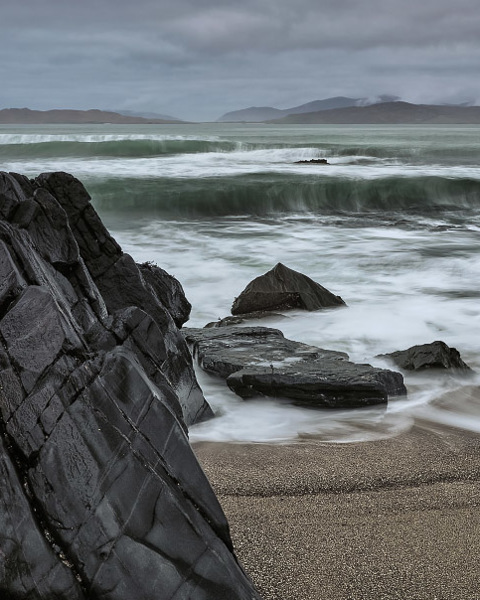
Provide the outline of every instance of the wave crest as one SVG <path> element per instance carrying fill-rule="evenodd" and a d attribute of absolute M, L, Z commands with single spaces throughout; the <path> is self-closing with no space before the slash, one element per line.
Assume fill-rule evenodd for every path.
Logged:
<path fill-rule="evenodd" d="M 92 181 L 87 186 L 97 207 L 103 210 L 132 211 L 182 218 L 249 215 L 254 216 L 265 216 L 277 214 L 297 214 L 301 213 L 328 214 L 358 213 L 374 211 L 428 214 L 437 211 L 480 209 L 480 181 L 473 179 L 452 179 L 431 176 L 401 177 L 389 177 L 374 179 L 326 178 L 307 178 L 301 175 L 253 174 L 228 177 L 211 177 L 196 179 L 153 178 L 140 180 L 132 178 Z"/>

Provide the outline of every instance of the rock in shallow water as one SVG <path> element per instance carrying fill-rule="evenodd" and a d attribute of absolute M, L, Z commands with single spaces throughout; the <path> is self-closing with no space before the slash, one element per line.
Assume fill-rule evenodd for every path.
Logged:
<path fill-rule="evenodd" d="M 460 354 L 456 348 L 451 348 L 441 341 L 436 341 L 428 344 L 417 345 L 405 350 L 379 355 L 382 358 L 389 358 L 398 366 L 406 370 L 413 370 L 418 371 L 430 369 L 457 370 L 471 372 L 470 368 L 461 358 Z"/>
<path fill-rule="evenodd" d="M 314 407 L 337 408 L 356 408 L 371 405 L 386 403 L 389 396 L 406 394 L 402 374 L 348 361 L 348 354 L 318 348 L 286 339 L 279 330 L 262 327 L 227 327 L 201 329 L 185 328 L 183 332 L 200 366 L 206 371 L 223 377 L 231 389 L 243 398 L 261 395 L 291 398 L 296 404 Z"/>
<path fill-rule="evenodd" d="M 242 293 L 235 299 L 231 309 L 232 315 L 238 315 L 261 311 L 277 311 L 297 309 L 313 311 L 323 308 L 339 306 L 345 306 L 345 302 L 340 297 L 335 295 L 308 277 L 283 265 L 279 262 L 273 269 L 249 283 Z"/>
<path fill-rule="evenodd" d="M 170 278 L 157 272 L 145 274 L 105 230 L 80 182 L 65 173 L 45 174 L 33 181 L 19 175 L 1 173 L 0 178 L 0 470 L 0 597 L 39 600 L 95 600 L 240 599 L 259 598 L 234 556 L 225 516 L 189 445 L 186 426 L 212 414 L 195 379 L 188 349 L 173 320 L 182 321 L 189 306 L 176 284 L 164 292 Z"/>

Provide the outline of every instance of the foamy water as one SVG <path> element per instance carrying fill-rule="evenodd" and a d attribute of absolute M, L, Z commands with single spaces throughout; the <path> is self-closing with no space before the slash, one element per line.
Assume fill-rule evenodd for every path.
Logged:
<path fill-rule="evenodd" d="M 289 338 L 325 348 L 347 352 L 354 361 L 387 368 L 395 368 L 377 355 L 440 339 L 460 350 L 465 361 L 480 374 L 480 355 L 478 347 L 480 292 L 476 284 L 480 279 L 478 229 L 474 227 L 432 231 L 430 227 L 413 231 L 400 228 L 345 227 L 289 218 L 246 226 L 241 219 L 165 226 L 161 221 L 144 225 L 144 234 L 139 227 L 134 232 L 122 229 L 116 233 L 124 248 L 138 260 L 155 260 L 182 281 L 187 295 L 194 306 L 189 325 L 198 327 L 227 315 L 232 302 L 250 280 L 280 262 L 307 274 L 345 300 L 349 307 L 310 313 L 299 311 L 287 314 L 285 319 L 269 319 L 264 325 L 278 328 Z M 464 419 L 460 400 L 456 409 L 445 412 L 433 406 L 447 389 L 457 396 L 465 385 L 478 385 L 480 379 L 448 374 L 416 374 L 405 372 L 408 397 L 393 400 L 387 408 L 349 411 L 314 411 L 267 399 L 243 401 L 227 389 L 222 380 L 199 373 L 201 384 L 219 418 L 192 428 L 191 440 L 254 441 L 284 441 L 314 435 L 328 441 L 347 442 L 395 435 L 409 427 L 416 415 L 442 422 L 446 420 L 476 430 L 471 413 Z"/>

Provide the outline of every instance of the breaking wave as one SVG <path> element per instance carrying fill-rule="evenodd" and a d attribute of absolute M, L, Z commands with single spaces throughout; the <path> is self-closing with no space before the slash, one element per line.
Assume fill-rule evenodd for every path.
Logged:
<path fill-rule="evenodd" d="M 267 152 L 282 149 L 305 150 L 305 139 L 296 141 L 291 140 L 287 143 L 267 141 L 242 141 L 215 136 L 148 134 L 4 134 L 0 135 L 0 159 L 19 160 L 73 157 L 85 159 L 98 157 L 127 158 L 144 158 L 169 155 L 208 153 L 224 153 L 263 150 Z M 467 146 L 451 147 L 414 146 L 409 147 L 386 144 L 347 145 L 324 140 L 319 135 L 314 139 L 308 139 L 308 147 L 312 156 L 329 158 L 350 159 L 392 160 L 416 164 L 431 163 L 477 165 L 479 156 Z"/>
<path fill-rule="evenodd" d="M 206 177 L 198 179 L 164 177 L 145 179 L 130 178 L 90 181 L 87 185 L 96 206 L 101 210 L 134 211 L 178 218 L 252 215 L 263 216 L 285 213 L 341 214 L 375 211 L 421 214 L 427 215 L 440 211 L 453 211 L 478 210 L 480 206 L 480 180 L 466 178 L 456 179 L 432 176 L 401 177 L 397 176 L 372 179 L 359 179 L 332 177 L 308 177 L 296 174 L 259 173 L 222 177 Z"/>
<path fill-rule="evenodd" d="M 69 135 L 63 136 L 47 135 L 29 136 L 15 135 L 0 136 L 0 158 L 19 159 L 39 158 L 72 157 L 87 158 L 92 157 L 129 157 L 133 158 L 180 154 L 187 154 L 213 152 L 229 152 L 242 149 L 241 143 L 226 140 L 177 136 L 131 136 L 99 135 L 81 136 Z"/>

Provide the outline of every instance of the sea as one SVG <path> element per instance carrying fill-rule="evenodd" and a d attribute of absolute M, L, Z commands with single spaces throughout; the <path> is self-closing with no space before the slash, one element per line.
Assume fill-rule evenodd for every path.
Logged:
<path fill-rule="evenodd" d="M 229 315 L 232 302 L 251 280 L 271 269 L 278 262 L 303 273 L 344 299 L 348 307 L 314 312 L 295 311 L 257 323 L 280 329 L 288 338 L 329 349 L 347 352 L 353 361 L 385 368 L 395 368 L 378 355 L 440 340 L 457 349 L 474 373 L 403 372 L 409 395 L 391 399 L 387 407 L 350 410 L 316 410 L 297 407 L 285 399 L 257 398 L 245 401 L 234 395 L 222 380 L 198 371 L 198 379 L 217 417 L 190 428 L 191 441 L 288 443 L 314 439 L 334 443 L 348 443 L 392 437 L 411 428 L 415 420 L 431 426 L 448 425 L 480 433 L 480 126 L 432 125 L 428 126 L 220 124 L 167 125 L 84 125 L 0 126 L 0 169 L 34 177 L 43 172 L 62 171 L 72 173 L 84 183 L 100 216 L 122 248 L 139 262 L 153 261 L 179 279 L 193 308 L 188 326 L 199 327 Z M 297 163 L 320 158 L 326 159 L 328 164 Z"/>

